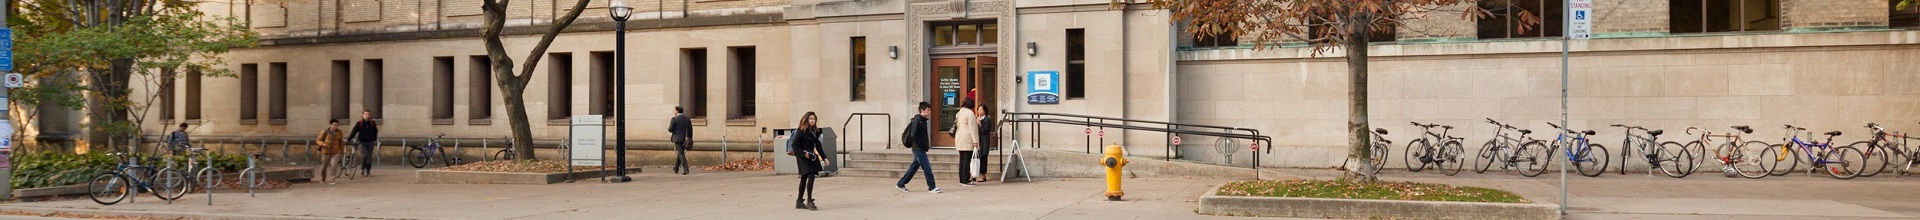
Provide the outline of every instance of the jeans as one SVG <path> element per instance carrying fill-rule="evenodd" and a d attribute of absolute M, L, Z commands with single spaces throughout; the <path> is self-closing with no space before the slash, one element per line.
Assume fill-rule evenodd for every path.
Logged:
<path fill-rule="evenodd" d="M 923 171 L 928 188 L 930 190 L 937 188 L 931 166 L 925 150 L 913 150 L 914 160 L 903 176 L 895 186 L 904 188 L 907 183 L 913 178 L 915 174 L 913 171 L 917 169 Z"/>
<path fill-rule="evenodd" d="M 361 166 L 362 174 L 366 174 L 370 175 L 370 171 L 373 164 L 373 155 L 377 154 L 375 150 L 376 146 L 376 142 L 359 142 L 359 150 L 361 158 Z"/>
<path fill-rule="evenodd" d="M 685 172 L 690 173 L 691 169 L 687 161 L 686 157 L 686 153 L 687 149 L 691 143 L 689 142 L 682 142 L 680 143 L 675 143 L 676 159 L 674 166 L 674 170 L 678 172 Z"/>

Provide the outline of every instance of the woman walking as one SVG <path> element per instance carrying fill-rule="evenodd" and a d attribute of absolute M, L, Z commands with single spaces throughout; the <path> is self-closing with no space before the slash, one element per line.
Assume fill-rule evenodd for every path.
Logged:
<path fill-rule="evenodd" d="M 806 112 L 801 119 L 800 125 L 792 138 L 793 142 L 789 154 L 796 157 L 800 178 L 799 192 L 796 199 L 796 209 L 818 210 L 813 198 L 813 189 L 819 172 L 823 170 L 823 163 L 830 164 L 830 160 L 824 159 L 822 144 L 819 139 L 820 130 L 817 125 L 818 121 L 815 112 Z"/>

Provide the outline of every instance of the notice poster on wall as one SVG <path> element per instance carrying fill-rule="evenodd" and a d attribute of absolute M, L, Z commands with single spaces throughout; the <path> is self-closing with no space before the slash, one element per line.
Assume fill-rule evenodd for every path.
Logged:
<path fill-rule="evenodd" d="M 1029 71 L 1028 76 L 1027 99 L 1027 104 L 1059 104 L 1059 88 L 1058 84 L 1059 78 L 1059 71 Z"/>

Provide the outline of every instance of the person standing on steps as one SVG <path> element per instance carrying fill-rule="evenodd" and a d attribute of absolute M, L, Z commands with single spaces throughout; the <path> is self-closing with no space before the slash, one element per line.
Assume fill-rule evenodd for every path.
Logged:
<path fill-rule="evenodd" d="M 961 102 L 960 109 L 955 114 L 955 126 L 953 129 L 956 150 L 959 151 L 957 155 L 959 159 L 958 174 L 959 185 L 964 186 L 973 186 L 972 166 L 974 157 L 973 153 L 978 146 L 978 125 L 975 102 L 973 99 L 969 98 Z"/>
<path fill-rule="evenodd" d="M 903 144 L 913 152 L 914 160 L 909 166 L 903 176 L 896 184 L 896 188 L 902 192 L 910 192 L 905 186 L 915 175 L 914 170 L 919 169 L 924 173 L 926 183 L 930 193 L 940 193 L 941 191 L 936 185 L 932 169 L 926 154 L 930 147 L 930 128 L 929 119 L 932 115 L 931 104 L 926 102 L 919 102 L 918 107 L 918 113 L 912 118 L 901 139 Z"/>
<path fill-rule="evenodd" d="M 823 154 L 822 144 L 819 136 L 821 131 L 817 125 L 818 121 L 817 115 L 813 112 L 807 112 L 801 117 L 800 126 L 791 137 L 793 141 L 787 154 L 795 157 L 800 176 L 799 192 L 796 199 L 796 209 L 818 210 L 814 198 L 814 190 L 819 172 L 823 171 L 822 166 L 831 165 L 831 161 L 826 159 Z"/>
<path fill-rule="evenodd" d="M 975 112 L 979 119 L 977 136 L 979 136 L 978 146 L 975 150 L 974 156 L 974 163 L 972 167 L 971 174 L 974 183 L 984 182 L 988 180 L 983 172 L 988 168 L 986 164 L 989 154 L 994 147 L 992 145 L 996 139 L 995 123 L 990 112 L 986 112 L 989 107 L 984 103 L 975 103 L 979 104 L 976 108 Z"/>
<path fill-rule="evenodd" d="M 318 150 L 321 154 L 322 164 L 318 175 L 322 182 L 330 185 L 337 184 L 337 180 L 343 171 L 336 167 L 341 166 L 343 162 L 341 156 L 345 148 L 345 143 L 343 133 L 338 126 L 340 123 L 338 119 L 329 119 L 329 127 L 319 134 L 316 141 L 320 147 Z"/>
<path fill-rule="evenodd" d="M 378 140 L 379 129 L 377 123 L 371 117 L 371 113 L 367 110 L 363 110 L 362 115 L 362 119 L 355 123 L 347 138 L 355 140 L 359 143 L 359 147 L 358 152 L 363 152 L 361 158 L 361 175 L 365 177 L 371 177 L 371 169 L 373 162 L 374 155 L 378 153 L 375 150 Z"/>
<path fill-rule="evenodd" d="M 686 159 L 686 151 L 691 148 L 692 128 L 690 118 L 684 115 L 684 108 L 675 106 L 675 115 L 671 120 L 669 130 L 676 154 L 676 161 L 673 168 L 675 172 L 682 175 L 686 175 L 692 171 Z"/>

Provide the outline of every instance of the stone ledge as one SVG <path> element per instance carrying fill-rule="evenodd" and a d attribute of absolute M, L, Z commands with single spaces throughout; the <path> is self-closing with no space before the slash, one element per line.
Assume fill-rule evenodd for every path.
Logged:
<path fill-rule="evenodd" d="M 1277 197 L 1217 196 L 1218 187 L 1202 195 L 1197 213 L 1205 215 L 1348 219 L 1561 219 L 1557 207 L 1551 204 L 1529 204 L 1386 200 Z"/>
<path fill-rule="evenodd" d="M 85 183 L 72 185 L 48 187 L 20 189 L 13 190 L 12 195 L 16 198 L 24 198 L 46 196 L 69 195 L 86 194 L 89 186 Z M 314 175 L 314 168 L 308 167 L 300 168 L 269 170 L 263 173 L 266 179 L 291 181 L 298 180 L 310 180 Z M 226 177 L 237 176 L 239 172 L 224 172 L 221 176 Z"/>
<path fill-rule="evenodd" d="M 612 170 L 603 173 L 599 170 L 577 170 L 571 173 L 560 172 L 556 173 L 524 173 L 502 172 L 460 171 L 436 170 L 416 170 L 417 179 L 416 183 L 427 184 L 526 184 L 535 185 L 561 183 L 569 180 L 598 178 L 606 174 L 612 174 Z M 638 173 L 639 168 L 629 168 L 630 173 Z"/>

